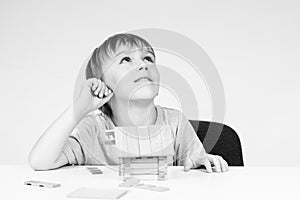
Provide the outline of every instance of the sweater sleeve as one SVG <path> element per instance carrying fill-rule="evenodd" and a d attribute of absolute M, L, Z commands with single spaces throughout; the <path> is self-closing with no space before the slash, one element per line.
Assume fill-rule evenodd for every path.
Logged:
<path fill-rule="evenodd" d="M 71 164 L 79 164 L 77 165 L 85 164 L 87 163 L 90 156 L 91 155 L 93 155 L 93 152 L 96 144 L 95 143 L 96 139 L 95 139 L 98 128 L 97 126 L 95 117 L 92 115 L 87 115 L 78 123 L 72 132 L 67 140 L 62 152 L 66 157 L 70 165 Z"/>
<path fill-rule="evenodd" d="M 198 158 L 203 158 L 207 155 L 203 146 L 192 126 L 186 117 L 181 111 L 178 118 L 178 124 L 176 129 L 175 150 L 175 164 L 180 166 L 184 165 L 187 158 L 197 157 Z"/>

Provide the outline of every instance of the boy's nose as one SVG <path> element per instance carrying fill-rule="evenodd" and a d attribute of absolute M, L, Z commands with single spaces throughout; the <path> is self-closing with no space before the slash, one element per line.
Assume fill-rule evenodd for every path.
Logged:
<path fill-rule="evenodd" d="M 144 64 L 140 64 L 137 69 L 138 69 L 138 71 L 142 70 L 143 69 L 148 70 L 148 67 Z"/>

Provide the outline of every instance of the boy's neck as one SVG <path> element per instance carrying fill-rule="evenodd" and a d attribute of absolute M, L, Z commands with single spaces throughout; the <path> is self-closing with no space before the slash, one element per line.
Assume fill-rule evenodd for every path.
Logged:
<path fill-rule="evenodd" d="M 138 101 L 130 102 L 128 106 L 128 101 L 115 101 L 113 104 L 113 119 L 112 119 L 116 126 L 147 126 L 155 124 L 157 117 L 157 112 L 153 100 L 147 100 L 143 101 Z"/>

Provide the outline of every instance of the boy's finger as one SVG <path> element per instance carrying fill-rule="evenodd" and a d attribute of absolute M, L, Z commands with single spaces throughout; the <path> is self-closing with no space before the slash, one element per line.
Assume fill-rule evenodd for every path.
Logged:
<path fill-rule="evenodd" d="M 103 105 L 110 100 L 110 98 L 115 94 L 111 93 L 109 95 L 105 97 L 100 99 L 101 98 L 95 98 L 94 100 L 94 104 L 97 105 L 101 105 L 102 106 Z"/>
<path fill-rule="evenodd" d="M 108 87 L 107 86 L 108 94 L 113 92 L 112 91 L 109 87 Z"/>
<path fill-rule="evenodd" d="M 189 158 L 187 158 L 184 166 L 184 171 L 187 172 L 193 167 L 193 163 L 191 159 Z"/>
<path fill-rule="evenodd" d="M 102 101 L 103 105 L 108 101 L 110 100 L 110 99 L 113 95 L 113 93 L 108 94 L 106 97 L 103 98 L 103 103 Z"/>
<path fill-rule="evenodd" d="M 108 87 L 105 87 L 105 93 L 104 91 L 105 96 L 107 96 L 109 92 L 108 91 Z"/>
<path fill-rule="evenodd" d="M 228 165 L 226 161 L 220 156 L 217 156 L 217 157 L 219 160 L 221 164 L 221 169 L 223 172 L 228 171 Z"/>
<path fill-rule="evenodd" d="M 98 96 L 99 96 L 99 93 L 102 87 L 103 87 L 103 83 L 102 85 L 101 81 L 97 80 L 98 82 L 98 87 L 97 88 L 94 92 L 95 95 Z"/>
<path fill-rule="evenodd" d="M 96 79 L 95 78 L 91 78 L 86 80 L 89 87 L 91 88 L 93 86 L 96 81 Z"/>
<path fill-rule="evenodd" d="M 213 156 L 212 159 L 214 165 L 216 170 L 216 172 L 221 172 L 221 165 L 220 160 L 216 157 L 218 156 Z"/>
<path fill-rule="evenodd" d="M 99 83 L 97 80 L 98 79 L 96 79 L 92 81 L 92 91 L 93 91 L 98 87 Z"/>
<path fill-rule="evenodd" d="M 211 173 L 212 172 L 212 168 L 210 163 L 208 159 L 204 159 L 204 163 L 203 163 L 208 173 Z"/>
<path fill-rule="evenodd" d="M 102 86 L 98 96 L 101 98 L 105 95 L 104 94 L 106 86 L 104 82 L 102 82 Z"/>

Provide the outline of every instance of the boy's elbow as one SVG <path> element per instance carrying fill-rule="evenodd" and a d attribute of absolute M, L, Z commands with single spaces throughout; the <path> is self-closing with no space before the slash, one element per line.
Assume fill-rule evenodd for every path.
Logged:
<path fill-rule="evenodd" d="M 37 171 L 44 170 L 49 170 L 49 167 L 45 167 L 47 166 L 41 164 L 41 163 L 38 162 L 33 160 L 34 159 L 29 158 L 28 160 L 29 166 L 33 169 Z"/>
<path fill-rule="evenodd" d="M 39 159 L 34 158 L 32 155 L 29 155 L 28 160 L 29 166 L 33 169 L 37 171 L 45 170 L 49 170 L 53 169 L 52 165 L 49 163 L 43 161 Z"/>
<path fill-rule="evenodd" d="M 60 159 L 60 158 L 55 161 L 51 162 L 35 157 L 31 155 L 29 155 L 28 160 L 28 162 L 31 168 L 38 171 L 46 170 L 50 170 L 59 168 L 67 164 L 68 163 L 64 160 Z"/>

